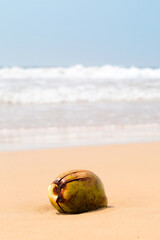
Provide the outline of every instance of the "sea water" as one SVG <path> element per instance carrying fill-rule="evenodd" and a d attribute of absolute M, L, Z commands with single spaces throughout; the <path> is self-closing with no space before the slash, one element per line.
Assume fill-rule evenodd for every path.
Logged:
<path fill-rule="evenodd" d="M 101 144 L 154 141 L 160 141 L 160 69 L 146 68 L 136 68 L 134 67 L 126 68 L 108 65 L 100 67 L 85 67 L 77 64 L 77 66 L 62 68 L 63 67 L 49 68 L 18 68 L 16 67 L 0 69 L 0 151 L 11 150 L 45 148 L 51 148 L 65 146 L 72 146 Z"/>

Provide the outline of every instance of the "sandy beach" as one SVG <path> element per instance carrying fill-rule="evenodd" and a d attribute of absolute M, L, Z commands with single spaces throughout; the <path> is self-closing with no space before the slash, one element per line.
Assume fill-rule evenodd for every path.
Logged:
<path fill-rule="evenodd" d="M 138 239 L 149 240 L 160 240 L 160 175 L 159 171 L 160 167 L 160 143 L 137 143 L 135 144 L 126 144 L 99 146 L 64 148 L 46 150 L 42 150 L 11 152 L 0 152 L 0 159 L 0 239 L 5 240 L 39 240 L 44 239 L 49 240 L 54 239 L 58 240 L 62 239 L 69 240 L 76 239 L 80 240 L 87 239 L 132 240 Z M 62 172 L 73 169 L 87 169 L 96 173 L 101 179 L 104 185 L 109 204 L 108 208 L 81 214 L 73 215 L 69 215 L 59 214 L 51 205 L 48 199 L 47 192 L 48 185 Z"/>

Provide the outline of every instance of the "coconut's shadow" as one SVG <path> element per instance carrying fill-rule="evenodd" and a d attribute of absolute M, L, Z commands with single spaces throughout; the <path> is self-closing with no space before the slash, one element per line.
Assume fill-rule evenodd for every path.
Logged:
<path fill-rule="evenodd" d="M 77 215 L 90 213 L 104 211 L 105 210 L 114 208 L 114 206 L 108 206 L 106 207 L 100 208 L 95 210 L 87 211 L 87 212 L 72 214 L 73 213 L 68 214 L 70 213 L 62 213 L 56 212 L 57 215 L 64 215 L 62 216 L 67 215 L 65 216 L 71 215 L 75 215 L 79 214 Z"/>
<path fill-rule="evenodd" d="M 102 208 L 101 208 L 94 210 L 86 212 L 74 214 L 65 213 L 61 213 L 57 212 L 58 211 L 51 206 L 53 205 L 44 205 L 42 206 L 41 206 L 37 208 L 36 207 L 36 211 L 37 211 L 41 214 L 49 214 L 47 213 L 51 214 L 55 214 L 60 216 L 64 215 L 62 216 L 75 215 L 84 214 L 96 212 L 100 212 L 109 209 L 107 210 L 114 208 L 114 206 L 110 206 L 112 205 Z"/>

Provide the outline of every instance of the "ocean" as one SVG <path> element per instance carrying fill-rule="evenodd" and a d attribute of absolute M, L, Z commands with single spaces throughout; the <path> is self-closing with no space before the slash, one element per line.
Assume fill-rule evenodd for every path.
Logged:
<path fill-rule="evenodd" d="M 133 67 L 127 68 L 116 66 L 107 65 L 100 67 L 96 66 L 92 67 L 86 67 L 79 65 L 70 67 L 38 68 L 22 68 L 14 67 L 10 68 L 4 67 L 0 68 L 0 151 L 62 147 L 86 145 L 141 142 L 156 141 L 160 141 L 160 68 L 139 68 Z"/>

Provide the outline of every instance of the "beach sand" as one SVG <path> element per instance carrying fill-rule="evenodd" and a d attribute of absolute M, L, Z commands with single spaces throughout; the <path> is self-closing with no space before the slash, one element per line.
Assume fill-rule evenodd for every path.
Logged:
<path fill-rule="evenodd" d="M 151 240 L 160 240 L 160 143 L 138 143 L 136 144 L 126 144 L 99 146 L 64 148 L 45 150 L 10 152 L 6 152 L 0 153 L 0 239 L 3 240 L 63 240 L 61 239 L 70 240 L 76 239 L 81 240 L 87 239 L 130 240 L 136 239 Z M 87 169 L 92 171 L 100 177 L 104 185 L 109 204 L 108 208 L 81 214 L 73 215 L 69 215 L 59 214 L 51 205 L 48 199 L 47 192 L 48 185 L 61 173 L 73 169 Z"/>

